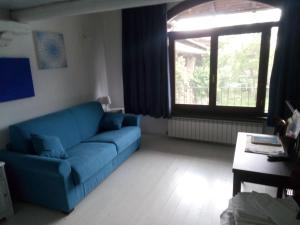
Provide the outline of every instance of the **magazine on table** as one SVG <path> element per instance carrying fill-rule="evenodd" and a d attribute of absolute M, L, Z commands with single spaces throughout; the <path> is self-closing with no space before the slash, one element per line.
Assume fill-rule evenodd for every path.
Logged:
<path fill-rule="evenodd" d="M 250 134 L 246 136 L 248 137 L 247 138 L 245 151 L 251 153 L 262 154 L 270 156 L 286 157 L 286 153 L 279 137 L 274 135 L 256 134 Z"/>
<path fill-rule="evenodd" d="M 282 146 L 282 145 L 281 141 L 279 137 L 275 135 L 262 135 L 259 134 L 255 135 L 251 135 L 251 142 L 254 144 L 269 145 L 278 146 Z"/>

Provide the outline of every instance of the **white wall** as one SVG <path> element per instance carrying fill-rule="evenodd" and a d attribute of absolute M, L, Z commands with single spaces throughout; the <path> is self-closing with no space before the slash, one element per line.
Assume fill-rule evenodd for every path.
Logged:
<path fill-rule="evenodd" d="M 35 97 L 0 103 L 0 147 L 2 147 L 7 143 L 8 133 L 8 126 L 17 122 L 62 109 L 72 105 L 91 100 L 100 95 L 107 95 L 106 66 L 102 36 L 101 14 L 94 14 L 83 16 L 69 17 L 46 21 L 32 22 L 30 24 L 32 30 L 62 32 L 64 36 L 68 67 L 59 69 L 39 70 L 37 64 L 32 34 L 25 35 L 16 37 L 9 47 L 0 48 L 0 57 L 29 57 L 30 61 L 35 92 Z"/>
<path fill-rule="evenodd" d="M 124 107 L 123 90 L 122 67 L 122 17 L 121 10 L 116 11 L 108 12 L 102 14 L 103 28 L 103 33 L 105 53 L 107 74 L 109 95 L 110 95 L 112 102 L 111 107 Z"/>
<path fill-rule="evenodd" d="M 143 116 L 141 123 L 142 132 L 144 133 L 151 134 L 163 135 L 167 135 L 168 125 L 168 121 L 167 119 L 159 118 L 155 118 L 148 116 Z"/>

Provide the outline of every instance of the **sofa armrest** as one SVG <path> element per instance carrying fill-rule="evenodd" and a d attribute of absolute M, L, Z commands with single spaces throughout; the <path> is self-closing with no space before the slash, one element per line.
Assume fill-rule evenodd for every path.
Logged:
<path fill-rule="evenodd" d="M 138 126 L 140 127 L 141 116 L 140 115 L 124 114 L 124 117 L 123 126 Z"/>
<path fill-rule="evenodd" d="M 69 197 L 69 191 L 73 186 L 71 172 L 71 167 L 68 161 L 64 160 L 44 157 L 33 155 L 12 152 L 4 150 L 0 151 L 0 160 L 6 162 L 6 169 L 8 181 L 13 197 L 26 201 L 48 207 L 49 208 L 59 210 L 65 212 L 69 212 L 75 207 L 75 202 L 73 198 Z"/>
<path fill-rule="evenodd" d="M 17 169 L 28 171 L 37 171 L 45 175 L 53 176 L 57 176 L 68 177 L 71 172 L 71 167 L 68 161 L 59 159 L 45 157 L 34 155 L 18 153 L 8 151 L 4 150 L 0 150 L 0 160 L 6 162 L 7 166 L 12 168 Z"/>

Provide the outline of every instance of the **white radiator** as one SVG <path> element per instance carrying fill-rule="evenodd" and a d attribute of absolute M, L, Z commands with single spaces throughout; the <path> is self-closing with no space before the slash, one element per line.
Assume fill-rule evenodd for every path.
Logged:
<path fill-rule="evenodd" d="M 173 137 L 188 139 L 204 141 L 210 142 L 230 144 L 236 144 L 237 132 L 262 133 L 263 131 L 263 123 L 255 122 L 250 122 L 230 121 L 222 120 L 202 119 L 186 118 L 174 117 L 168 120 L 168 136 Z"/>

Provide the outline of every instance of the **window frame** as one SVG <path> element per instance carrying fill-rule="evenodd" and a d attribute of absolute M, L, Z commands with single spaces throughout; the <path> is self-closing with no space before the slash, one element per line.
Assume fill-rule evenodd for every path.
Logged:
<path fill-rule="evenodd" d="M 260 23 L 245 25 L 240 25 L 216 28 L 198 31 L 176 31 L 168 32 L 169 42 L 169 59 L 171 80 L 172 110 L 172 115 L 177 116 L 202 117 L 223 118 L 245 118 L 252 119 L 266 116 L 264 110 L 266 93 L 266 89 L 270 49 L 271 29 L 279 26 L 279 22 L 269 22 L 265 23 Z M 257 91 L 256 107 L 221 106 L 216 106 L 217 82 L 218 50 L 218 40 L 219 36 L 230 35 L 246 34 L 248 33 L 261 33 L 261 42 L 259 60 Z M 209 106 L 201 105 L 175 104 L 175 57 L 175 40 L 194 38 L 199 38 L 202 37 L 211 37 L 210 67 L 209 90 Z"/>

